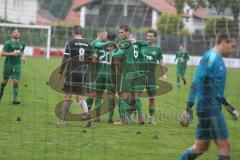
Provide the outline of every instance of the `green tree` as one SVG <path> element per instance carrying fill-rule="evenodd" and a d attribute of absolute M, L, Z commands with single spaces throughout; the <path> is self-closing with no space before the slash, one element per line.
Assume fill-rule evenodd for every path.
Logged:
<path fill-rule="evenodd" d="M 183 11 L 184 5 L 186 0 L 175 0 L 175 3 L 174 4 L 176 8 L 177 14 L 181 14 Z"/>
<path fill-rule="evenodd" d="M 213 17 L 209 19 L 208 19 L 205 24 L 205 29 L 207 36 L 212 38 L 216 37 L 217 33 L 222 30 L 225 29 L 231 31 L 229 30 L 233 30 L 234 26 L 234 21 L 232 19 L 223 17 Z"/>
<path fill-rule="evenodd" d="M 157 24 L 158 32 L 159 30 L 160 34 L 164 34 L 177 35 L 181 34 L 183 29 L 184 29 L 184 24 L 181 16 L 176 14 L 166 13 L 161 14 L 158 18 Z"/>
<path fill-rule="evenodd" d="M 206 0 L 175 0 L 174 3 L 175 6 L 178 14 L 182 13 L 183 9 L 184 9 L 184 5 L 185 3 L 189 5 L 191 8 L 196 9 L 199 7 L 202 7 L 206 5 Z"/>
<path fill-rule="evenodd" d="M 72 3 L 72 0 L 38 0 L 39 8 L 42 9 L 48 10 L 49 12 L 57 18 L 60 19 L 64 19 Z"/>
<path fill-rule="evenodd" d="M 238 22 L 239 22 L 238 18 L 240 14 L 240 1 L 238 0 L 220 0 L 222 1 L 216 0 L 208 0 L 210 6 L 214 7 L 217 11 L 219 13 L 221 13 L 225 12 L 226 9 L 230 8 L 232 13 L 234 23 L 234 27 L 233 29 L 236 33 L 237 34 L 239 33 Z"/>

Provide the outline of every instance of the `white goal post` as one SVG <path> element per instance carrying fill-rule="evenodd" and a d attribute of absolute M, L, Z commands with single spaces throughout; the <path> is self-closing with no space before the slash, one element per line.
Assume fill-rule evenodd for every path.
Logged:
<path fill-rule="evenodd" d="M 47 59 L 50 59 L 50 55 L 51 39 L 51 26 L 37 25 L 33 25 L 21 24 L 5 23 L 0 23 L 0 26 L 5 27 L 12 27 L 25 28 L 40 29 L 46 29 L 48 32 L 47 41 L 46 56 Z"/>

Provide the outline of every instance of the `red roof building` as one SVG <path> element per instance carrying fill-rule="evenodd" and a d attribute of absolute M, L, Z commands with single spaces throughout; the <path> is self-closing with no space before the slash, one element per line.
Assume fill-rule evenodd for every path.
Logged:
<path fill-rule="evenodd" d="M 57 18 L 52 15 L 49 11 L 45 10 L 38 10 L 37 15 L 37 17 L 36 24 L 41 25 L 52 25 L 56 22 Z"/>
<path fill-rule="evenodd" d="M 167 0 L 141 0 L 143 3 L 151 7 L 155 10 L 161 13 L 176 13 L 176 9 L 171 1 Z"/>
<path fill-rule="evenodd" d="M 73 1 L 68 13 L 67 14 L 67 15 L 65 19 L 66 22 L 74 25 L 79 25 L 80 23 L 80 11 L 76 11 L 75 8 L 86 5 L 87 4 L 93 1 L 94 0 L 73 0 Z"/>
<path fill-rule="evenodd" d="M 67 15 L 65 20 L 66 22 L 74 25 L 79 24 L 84 27 L 85 26 L 109 27 L 113 27 L 122 24 L 130 24 L 137 27 L 141 26 L 142 27 L 151 27 L 156 29 L 156 24 L 158 16 L 162 13 L 176 13 L 176 9 L 174 5 L 174 0 L 122 0 L 114 1 L 92 0 L 73 0 L 72 5 Z M 182 15 L 187 18 L 196 18 L 205 21 L 209 16 L 204 10 L 200 8 L 200 9 L 191 12 L 191 16 L 189 13 L 183 13 Z"/>

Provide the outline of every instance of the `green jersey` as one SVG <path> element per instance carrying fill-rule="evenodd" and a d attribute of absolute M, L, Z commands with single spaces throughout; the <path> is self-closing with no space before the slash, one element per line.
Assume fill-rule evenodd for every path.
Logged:
<path fill-rule="evenodd" d="M 139 55 L 139 48 L 136 44 L 132 44 L 132 42 L 128 39 L 123 39 L 119 44 L 119 48 L 118 52 L 122 53 L 124 57 L 123 63 L 122 66 L 122 73 L 130 76 L 129 78 L 137 73 L 139 70 L 138 64 L 136 63 Z"/>
<path fill-rule="evenodd" d="M 112 64 L 112 57 L 110 52 L 106 52 L 104 49 L 108 44 L 110 42 L 104 42 L 97 40 L 93 40 L 91 44 L 92 46 L 95 50 L 95 54 L 99 59 L 100 64 L 99 68 L 99 72 L 105 72 L 109 73 L 111 62 Z"/>
<path fill-rule="evenodd" d="M 163 59 L 163 54 L 162 49 L 158 46 L 154 46 L 150 47 L 148 46 L 146 47 L 142 47 L 141 49 L 141 53 L 143 56 L 144 57 L 143 64 L 141 64 L 141 69 L 147 71 L 145 70 L 152 72 L 154 72 L 156 68 L 156 66 L 158 62 L 159 61 Z"/>
<path fill-rule="evenodd" d="M 178 51 L 176 52 L 176 56 L 175 60 L 178 59 L 177 64 L 178 65 L 186 65 L 186 64 L 189 59 L 188 53 L 185 51 Z"/>
<path fill-rule="evenodd" d="M 5 65 L 6 63 L 9 64 L 21 64 L 21 52 L 22 54 L 25 48 L 25 44 L 19 41 L 15 42 L 11 39 L 12 40 L 8 40 L 5 44 L 3 48 L 3 51 L 8 53 L 13 52 L 16 50 L 20 53 L 19 54 L 18 56 L 6 56 L 5 61 Z"/>
<path fill-rule="evenodd" d="M 138 41 L 135 43 L 133 43 L 127 38 L 123 40 L 119 43 L 119 48 L 115 53 L 114 51 L 113 56 L 122 55 L 124 56 L 124 60 L 122 66 L 122 73 L 127 73 L 130 75 L 132 72 L 132 76 L 137 76 L 137 74 L 139 71 L 139 67 L 137 62 L 141 61 L 143 58 L 143 57 L 140 53 L 140 48 L 143 46 L 149 45 L 147 41 Z"/>
<path fill-rule="evenodd" d="M 94 50 L 94 54 L 98 57 L 102 56 L 103 55 L 104 55 L 103 49 L 107 42 L 103 42 L 99 40 L 96 39 L 91 42 L 91 46 L 92 46 Z"/>

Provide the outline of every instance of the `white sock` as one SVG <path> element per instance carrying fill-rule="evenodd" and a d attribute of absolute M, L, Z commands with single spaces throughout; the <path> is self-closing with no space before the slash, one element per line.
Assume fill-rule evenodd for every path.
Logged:
<path fill-rule="evenodd" d="M 80 102 L 79 100 L 79 103 L 84 112 L 84 113 L 88 113 L 88 108 L 87 104 L 85 100 L 81 100 Z"/>

